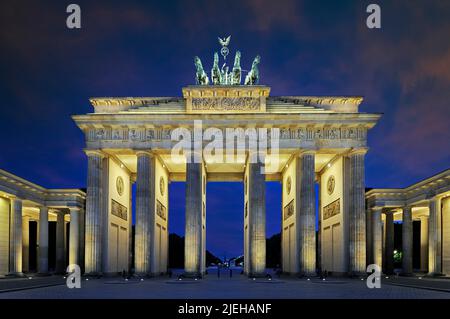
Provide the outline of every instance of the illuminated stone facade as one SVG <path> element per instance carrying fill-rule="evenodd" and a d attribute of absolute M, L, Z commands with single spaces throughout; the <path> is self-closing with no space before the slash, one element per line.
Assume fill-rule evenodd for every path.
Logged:
<path fill-rule="evenodd" d="M 83 269 L 84 259 L 84 225 L 85 191 L 78 189 L 47 189 L 0 169 L 0 276 L 11 275 L 22 276 L 24 272 L 36 271 L 46 275 L 49 271 L 49 222 L 56 222 L 56 233 L 55 267 L 54 271 L 58 273 L 65 273 L 67 264 L 79 264 Z M 30 227 L 34 222 L 37 232 L 33 232 L 36 252 L 35 258 L 31 259 L 30 234 Z M 66 227 L 70 222 L 70 231 L 68 236 Z M 65 256 L 68 248 L 68 260 Z M 35 268 L 31 268 L 33 263 Z"/>
<path fill-rule="evenodd" d="M 409 275 L 417 270 L 433 275 L 450 274 L 450 169 L 403 189 L 372 189 L 366 192 L 367 212 L 367 263 L 377 263 L 385 273 L 391 274 L 394 270 L 394 263 L 393 259 L 394 253 L 394 222 L 402 222 L 402 274 Z M 413 245 L 413 223 L 420 223 L 420 231 L 415 233 L 418 237 L 416 242 L 420 242 L 420 249 L 416 250 L 419 256 L 414 256 Z M 413 257 L 421 261 L 413 268 Z"/>
<path fill-rule="evenodd" d="M 360 97 L 269 96 L 270 88 L 265 86 L 191 86 L 183 89 L 183 97 L 127 98 L 94 98 L 90 100 L 95 112 L 72 117 L 85 136 L 88 167 L 87 192 L 77 189 L 46 189 L 0 169 L 0 276 L 19 275 L 33 270 L 30 265 L 34 263 L 39 273 L 49 273 L 49 222 L 56 222 L 55 272 L 64 272 L 68 264 L 78 264 L 87 274 L 104 275 L 132 271 L 139 275 L 156 276 L 168 272 L 169 196 L 169 182 L 186 181 L 185 272 L 187 276 L 201 276 L 205 273 L 207 212 L 206 190 L 207 182 L 222 181 L 239 181 L 244 183 L 243 231 L 244 235 L 244 272 L 251 277 L 265 276 L 266 240 L 265 181 L 279 181 L 282 185 L 282 206 L 280 212 L 282 223 L 282 269 L 286 274 L 312 276 L 319 270 L 352 275 L 365 273 L 367 264 L 379 264 L 385 273 L 393 273 L 394 221 L 402 221 L 403 274 L 408 275 L 417 270 L 425 271 L 431 275 L 450 274 L 450 169 L 404 189 L 371 189 L 365 193 L 364 160 L 367 149 L 367 132 L 379 121 L 380 115 L 359 112 Z M 237 145 L 235 162 L 219 161 L 206 151 L 208 141 L 192 141 L 200 146 L 190 154 L 173 155 L 174 140 L 172 134 L 176 129 L 185 128 L 195 132 L 195 121 L 202 123 L 201 134 L 214 127 L 224 135 L 227 128 L 254 129 L 267 129 L 262 139 L 268 143 L 276 139 L 279 147 L 277 152 L 248 150 Z M 420 267 L 413 267 L 413 223 L 420 221 Z M 37 258 L 33 261 L 30 252 L 31 223 L 37 223 Z M 132 234 L 132 205 L 136 205 L 134 248 Z M 276 163 L 275 167 L 262 173 L 269 163 Z M 132 198 L 132 185 L 136 183 L 136 198 Z M 194 163 L 187 162 L 187 157 L 200 159 Z M 316 215 L 319 223 L 316 237 Z M 134 265 L 131 257 L 134 250 Z"/>
<path fill-rule="evenodd" d="M 366 215 L 364 196 L 364 155 L 367 150 L 367 131 L 377 123 L 380 115 L 359 112 L 361 97 L 324 97 L 294 96 L 272 97 L 268 86 L 190 86 L 183 89 L 183 97 L 129 98 L 91 98 L 94 113 L 72 117 L 86 137 L 86 153 L 89 161 L 86 218 L 86 273 L 107 273 L 121 271 L 129 255 L 129 225 L 110 213 L 111 201 L 117 201 L 131 212 L 131 195 L 129 191 L 131 183 L 137 184 L 136 212 L 135 269 L 138 274 L 156 275 L 167 271 L 168 228 L 166 223 L 169 216 L 167 185 L 172 181 L 186 181 L 186 212 L 185 269 L 187 275 L 201 276 L 205 270 L 206 225 L 207 216 L 206 183 L 216 181 L 240 181 L 245 183 L 244 207 L 244 272 L 250 276 L 265 275 L 265 181 L 280 181 L 283 185 L 283 207 L 282 240 L 283 271 L 292 274 L 310 275 L 315 273 L 317 268 L 316 246 L 320 247 L 322 263 L 326 265 L 328 271 L 340 273 L 365 273 L 366 262 L 365 239 Z M 218 162 L 200 150 L 200 163 L 187 163 L 185 155 L 172 156 L 171 151 L 177 141 L 172 140 L 172 133 L 180 127 L 193 130 L 195 120 L 202 120 L 202 132 L 215 127 L 225 135 L 226 128 L 262 128 L 267 129 L 267 140 L 279 138 L 279 154 L 269 153 L 264 155 L 265 164 L 273 162 L 276 155 L 279 160 L 274 170 L 261 174 L 263 162 L 255 163 L 248 160 L 253 156 L 249 150 L 243 150 L 243 157 L 234 162 Z M 323 220 L 323 210 L 338 199 L 333 215 Z M 124 180 L 123 195 L 117 195 L 114 185 L 119 176 Z M 320 184 L 320 208 L 316 213 L 314 186 Z M 320 217 L 320 240 L 316 241 L 315 222 L 317 213 Z M 333 190 L 327 183 L 332 174 L 334 181 Z M 166 189 L 161 193 L 160 178 Z M 166 213 L 165 219 L 160 217 L 162 209 Z M 200 149 L 208 142 L 202 141 Z"/>

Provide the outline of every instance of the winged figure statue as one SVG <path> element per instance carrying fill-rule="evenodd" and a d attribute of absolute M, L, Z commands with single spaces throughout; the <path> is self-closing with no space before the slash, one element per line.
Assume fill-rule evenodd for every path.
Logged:
<path fill-rule="evenodd" d="M 218 38 L 219 42 L 222 47 L 225 47 L 229 45 L 231 39 L 231 35 L 226 38 L 224 37 L 223 39 L 219 37 Z"/>

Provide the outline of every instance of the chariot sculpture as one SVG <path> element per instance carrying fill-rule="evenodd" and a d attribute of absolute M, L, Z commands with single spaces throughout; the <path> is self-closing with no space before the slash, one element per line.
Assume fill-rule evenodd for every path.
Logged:
<path fill-rule="evenodd" d="M 213 65 L 211 71 L 211 85 L 241 85 L 242 72 L 247 72 L 244 82 L 244 85 L 257 85 L 259 82 L 259 71 L 258 66 L 260 62 L 260 56 L 258 55 L 254 58 L 251 69 L 250 71 L 243 70 L 240 65 L 241 57 L 240 51 L 236 51 L 233 68 L 230 72 L 226 63 L 226 59 L 229 53 L 228 45 L 229 45 L 231 39 L 231 35 L 226 38 L 218 38 L 219 42 L 222 47 L 220 51 L 224 61 L 223 65 L 219 69 L 219 57 L 218 52 L 214 53 Z M 194 62 L 196 69 L 196 85 L 209 85 L 210 81 L 208 76 L 204 70 L 202 63 L 199 57 L 195 55 Z"/>

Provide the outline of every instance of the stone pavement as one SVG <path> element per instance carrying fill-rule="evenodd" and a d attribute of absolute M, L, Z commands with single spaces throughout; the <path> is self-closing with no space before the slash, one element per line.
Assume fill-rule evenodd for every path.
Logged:
<path fill-rule="evenodd" d="M 46 287 L 50 286 L 61 285 L 65 285 L 65 280 L 63 276 L 55 276 L 57 275 L 52 276 L 38 277 L 34 275 L 29 275 L 22 278 L 4 278 L 0 279 L 0 293 L 26 289 Z"/>
<path fill-rule="evenodd" d="M 415 277 L 402 277 L 391 276 L 383 278 L 384 283 L 393 285 L 411 287 L 426 289 L 430 290 L 441 291 L 445 292 L 450 293 L 450 278 L 446 277 L 441 278 L 439 277 L 433 278 L 417 276 Z"/>
<path fill-rule="evenodd" d="M 93 299 L 97 298 L 118 299 L 239 299 L 309 299 L 313 298 L 376 299 L 450 299 L 450 292 L 400 286 L 396 284 L 415 284 L 419 281 L 425 286 L 435 285 L 444 289 L 450 286 L 450 281 L 446 280 L 403 278 L 383 279 L 381 289 L 370 289 L 366 287 L 366 282 L 358 279 L 338 278 L 328 278 L 324 281 L 319 279 L 276 278 L 272 280 L 262 279 L 252 280 L 235 272 L 230 279 L 229 273 L 223 271 L 221 277 L 217 278 L 217 273 L 212 272 L 202 280 L 177 280 L 176 276 L 170 278 L 136 279 L 131 279 L 127 281 L 122 278 L 83 279 L 81 289 L 69 289 L 64 285 L 60 285 L 16 291 L 0 293 L 0 299 L 39 299 L 43 298 L 54 299 Z M 49 277 L 45 278 L 37 278 L 42 284 L 45 279 L 57 284 L 61 277 Z M 24 278 L 17 281 L 26 281 Z"/>

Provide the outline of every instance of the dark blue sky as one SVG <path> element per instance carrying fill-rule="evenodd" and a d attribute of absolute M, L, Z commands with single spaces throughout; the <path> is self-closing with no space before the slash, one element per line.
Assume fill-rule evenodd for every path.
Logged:
<path fill-rule="evenodd" d="M 260 67 L 261 82 L 272 87 L 272 95 L 361 95 L 366 97 L 360 111 L 385 113 L 380 122 L 369 134 L 369 151 L 366 162 L 366 185 L 372 187 L 403 187 L 448 168 L 450 163 L 450 111 L 450 1 L 342 1 L 254 0 L 222 1 L 4 1 L 0 5 L 0 132 L 2 136 L 0 154 L 0 167 L 46 187 L 86 187 L 86 158 L 82 151 L 84 142 L 82 134 L 69 117 L 73 114 L 81 114 L 93 111 L 87 98 L 97 96 L 180 96 L 182 86 L 194 83 L 193 56 L 199 55 L 209 70 L 213 51 L 218 49 L 217 36 L 232 35 L 230 51 L 241 50 L 243 67 L 248 67 L 256 53 L 262 56 Z M 242 246 L 242 184 L 209 183 L 208 188 L 208 248 L 218 254 L 238 254 Z M 171 230 L 182 234 L 184 218 L 184 186 L 173 182 L 170 203 Z M 280 186 L 269 182 L 267 192 L 268 234 L 278 233 L 280 225 Z M 365 25 L 365 8 L 370 3 L 379 3 L 382 10 L 382 30 L 368 30 Z M 65 27 L 66 6 L 73 2 L 80 4 L 82 11 L 82 30 L 70 30 Z"/>

